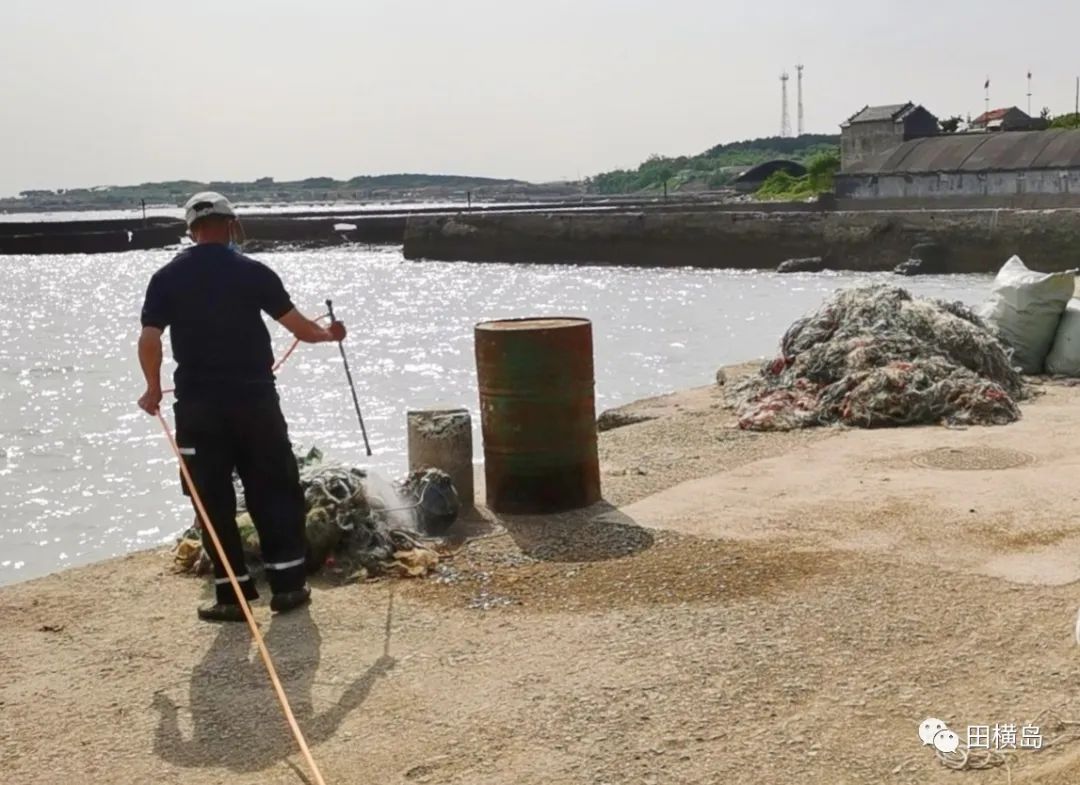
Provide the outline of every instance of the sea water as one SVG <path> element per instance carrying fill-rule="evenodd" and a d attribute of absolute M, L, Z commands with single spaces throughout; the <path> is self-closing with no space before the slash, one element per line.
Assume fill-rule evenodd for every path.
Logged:
<path fill-rule="evenodd" d="M 987 297 L 990 276 L 956 276 L 901 279 L 885 274 L 831 273 L 783 276 L 768 272 L 592 266 L 480 264 L 405 261 L 399 248 L 356 246 L 314 251 L 267 253 L 259 256 L 281 274 L 298 307 L 310 316 L 322 314 L 327 297 L 351 332 L 345 344 L 374 454 L 368 460 L 336 345 L 301 346 L 278 374 L 282 403 L 296 447 L 317 445 L 329 458 L 367 467 L 390 479 L 406 473 L 406 410 L 426 406 L 468 406 L 473 412 L 477 456 L 481 451 L 473 340 L 473 325 L 487 319 L 543 315 L 584 316 L 593 321 L 597 410 L 680 388 L 711 383 L 717 367 L 774 353 L 784 329 L 838 288 L 885 280 L 909 287 L 915 293 L 975 303 Z M 176 463 L 156 421 L 135 407 L 144 387 L 136 356 L 140 306 L 149 276 L 173 255 L 168 250 L 94 255 L 0 257 L 0 585 L 172 540 L 194 517 L 180 493 Z M 276 352 L 285 350 L 290 338 L 281 327 L 270 326 Z"/>

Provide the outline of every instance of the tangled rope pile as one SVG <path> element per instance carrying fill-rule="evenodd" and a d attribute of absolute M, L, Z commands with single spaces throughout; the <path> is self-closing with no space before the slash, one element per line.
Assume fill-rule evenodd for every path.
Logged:
<path fill-rule="evenodd" d="M 866 428 L 938 423 L 955 424 L 1006 424 L 1021 416 L 1016 402 L 1027 396 L 1023 380 L 1011 363 L 1009 352 L 974 313 L 961 303 L 913 299 L 906 290 L 885 284 L 839 291 L 815 313 L 796 321 L 783 336 L 780 356 L 764 365 L 759 373 L 734 386 L 729 399 L 737 411 L 740 428 L 755 430 L 783 430 L 838 423 Z"/>
<path fill-rule="evenodd" d="M 310 574 L 321 570 L 333 579 L 344 581 L 387 575 L 415 577 L 425 575 L 438 565 L 439 555 L 435 548 L 417 533 L 418 517 L 442 516 L 440 520 L 457 517 L 456 496 L 447 476 L 435 469 L 411 474 L 398 492 L 387 484 L 376 484 L 364 470 L 323 461 L 322 453 L 315 449 L 297 457 L 306 510 L 307 567 Z M 210 560 L 203 550 L 198 531 L 190 528 L 180 539 L 174 552 L 178 570 L 200 575 L 210 572 Z M 249 565 L 261 564 L 261 555 L 256 530 L 244 506 L 242 487 L 237 492 L 239 514 L 237 520 Z"/>
<path fill-rule="evenodd" d="M 1018 758 L 1018 753 L 1010 750 L 984 749 L 969 749 L 966 745 L 962 745 L 951 753 L 945 753 L 935 749 L 936 756 L 943 766 L 956 771 L 971 770 L 983 770 L 1005 766 L 1009 783 L 1011 783 L 1011 768 Z"/>

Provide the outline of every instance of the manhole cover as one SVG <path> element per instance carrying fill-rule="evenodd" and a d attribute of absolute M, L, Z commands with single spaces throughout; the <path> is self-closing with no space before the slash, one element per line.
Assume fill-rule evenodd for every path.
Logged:
<path fill-rule="evenodd" d="M 981 447 L 970 447 L 968 448 L 940 448 L 917 454 L 912 460 L 916 465 L 927 468 L 949 470 L 999 470 L 1013 468 L 1033 463 L 1036 457 L 1023 451 L 1005 448 Z"/>

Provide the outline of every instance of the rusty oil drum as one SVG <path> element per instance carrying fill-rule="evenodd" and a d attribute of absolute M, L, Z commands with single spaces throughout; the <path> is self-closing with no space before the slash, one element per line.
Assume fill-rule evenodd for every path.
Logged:
<path fill-rule="evenodd" d="M 595 409 L 592 327 L 588 319 L 553 317 L 487 321 L 475 326 L 475 338 L 485 469 L 487 507 L 499 513 L 546 513 L 581 508 L 601 500 Z"/>

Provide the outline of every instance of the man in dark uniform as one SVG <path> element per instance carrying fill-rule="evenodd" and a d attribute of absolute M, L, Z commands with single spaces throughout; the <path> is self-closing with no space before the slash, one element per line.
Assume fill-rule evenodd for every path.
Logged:
<path fill-rule="evenodd" d="M 272 594 L 271 609 L 281 613 L 308 603 L 310 596 L 305 570 L 304 501 L 297 468 L 272 373 L 274 359 L 269 335 L 261 314 L 265 311 L 302 341 L 312 343 L 343 340 L 346 329 L 337 321 L 327 329 L 297 312 L 279 277 L 268 267 L 235 251 L 236 215 L 229 201 L 219 194 L 207 192 L 194 195 L 186 204 L 186 220 L 195 245 L 185 250 L 151 277 L 142 311 L 138 352 L 147 387 L 138 404 L 146 413 L 157 414 L 161 400 L 162 331 L 169 329 L 174 360 L 176 440 L 231 566 L 248 601 L 259 597 L 244 560 L 241 537 L 237 526 L 233 471 L 240 475 L 248 510 L 257 530 Z M 198 609 L 199 618 L 210 621 L 244 621 L 242 611 L 215 549 L 204 530 L 203 545 L 214 561 L 216 602 Z"/>

